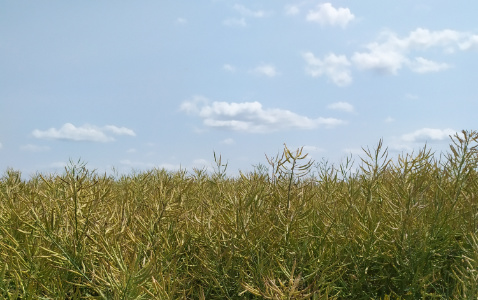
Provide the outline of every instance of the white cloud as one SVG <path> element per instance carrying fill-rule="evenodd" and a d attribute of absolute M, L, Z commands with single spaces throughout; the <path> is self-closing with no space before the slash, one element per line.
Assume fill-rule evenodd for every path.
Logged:
<path fill-rule="evenodd" d="M 405 134 L 401 136 L 401 140 L 408 142 L 432 141 L 437 141 L 441 140 L 448 139 L 450 135 L 454 135 L 457 131 L 449 128 L 445 129 L 422 128 L 411 133 Z"/>
<path fill-rule="evenodd" d="M 247 25 L 245 18 L 229 18 L 223 21 L 223 23 L 224 25 L 234 27 L 246 27 Z"/>
<path fill-rule="evenodd" d="M 1 150 L 3 146 L 1 142 L 0 144 L 0 148 Z"/>
<path fill-rule="evenodd" d="M 313 53 L 307 52 L 302 55 L 307 64 L 306 71 L 311 77 L 316 77 L 324 75 L 331 79 L 333 83 L 339 86 L 344 86 L 349 85 L 352 81 L 352 79 L 349 68 L 351 64 L 348 60 L 345 55 L 340 55 L 330 54 L 323 59 L 322 60 L 315 57 Z"/>
<path fill-rule="evenodd" d="M 224 70 L 228 72 L 231 72 L 232 73 L 236 71 L 236 68 L 233 66 L 229 64 L 224 64 L 223 67 Z"/>
<path fill-rule="evenodd" d="M 240 17 L 241 18 L 234 17 L 225 19 L 223 22 L 224 25 L 234 27 L 245 27 L 248 25 L 246 21 L 246 18 L 262 18 L 266 17 L 270 15 L 270 13 L 262 10 L 252 10 L 240 4 L 235 4 L 233 7 L 234 10 L 239 13 Z"/>
<path fill-rule="evenodd" d="M 134 131 L 128 128 L 109 125 L 103 127 L 99 127 L 87 124 L 77 127 L 70 123 L 66 123 L 59 129 L 53 128 L 43 131 L 36 129 L 31 133 L 35 138 L 42 139 L 67 140 L 76 141 L 110 142 L 115 140 L 110 134 L 117 135 L 122 135 L 135 136 Z"/>
<path fill-rule="evenodd" d="M 201 105 L 202 106 L 207 106 L 209 102 L 209 101 L 206 97 L 200 96 L 194 96 L 190 101 L 186 101 L 181 104 L 180 106 L 180 110 L 185 112 L 189 114 L 199 114 Z"/>
<path fill-rule="evenodd" d="M 242 15 L 247 17 L 262 18 L 267 16 L 269 14 L 265 12 L 264 11 L 260 10 L 255 11 L 247 8 L 244 6 L 239 4 L 235 4 L 233 7 L 234 9 Z"/>
<path fill-rule="evenodd" d="M 355 17 L 351 12 L 349 8 L 334 8 L 331 3 L 324 3 L 318 5 L 316 10 L 310 10 L 307 15 L 306 18 L 307 21 L 316 22 L 322 25 L 340 26 L 343 28 L 345 28 L 349 22 L 353 20 Z"/>
<path fill-rule="evenodd" d="M 449 65 L 445 63 L 440 63 L 429 60 L 426 59 L 421 57 L 417 57 L 414 61 L 410 63 L 410 69 L 414 72 L 419 73 L 438 72 L 450 68 L 450 65 Z"/>
<path fill-rule="evenodd" d="M 323 118 L 321 117 L 314 119 L 299 115 L 290 111 L 281 109 L 264 109 L 261 103 L 257 102 L 244 102 L 240 103 L 216 102 L 209 103 L 204 101 L 204 97 L 195 97 L 193 100 L 184 102 L 181 106 L 180 109 L 188 113 L 192 113 L 197 115 L 203 119 L 203 124 L 209 127 L 219 128 L 231 130 L 260 133 L 269 132 L 287 129 L 315 129 L 321 127 L 332 127 L 344 124 L 345 122 L 339 119 L 331 118 Z"/>
<path fill-rule="evenodd" d="M 134 131 L 130 129 L 123 127 L 119 127 L 112 125 L 108 125 L 103 127 L 104 131 L 109 131 L 116 135 L 123 135 L 134 136 L 136 135 Z"/>
<path fill-rule="evenodd" d="M 254 73 L 267 76 L 270 77 L 274 77 L 278 75 L 279 75 L 279 73 L 272 64 L 262 64 L 253 69 L 253 71 Z"/>
<path fill-rule="evenodd" d="M 478 35 L 473 35 L 471 36 L 470 36 L 464 41 L 459 44 L 459 48 L 462 50 L 470 50 L 475 49 L 473 50 L 478 50 Z"/>
<path fill-rule="evenodd" d="M 361 69 L 368 69 L 377 71 L 382 73 L 397 74 L 400 69 L 405 66 L 418 73 L 436 72 L 448 69 L 450 66 L 445 63 L 438 63 L 419 56 L 413 57 L 413 52 L 420 51 L 424 51 L 430 48 L 437 48 L 442 49 L 444 53 L 453 53 L 456 46 L 463 51 L 472 48 L 474 44 L 478 45 L 478 36 L 467 33 L 447 29 L 439 31 L 431 31 L 427 29 L 418 28 L 403 38 L 398 37 L 395 33 L 386 31 L 381 34 L 378 42 L 369 43 L 364 47 L 368 50 L 364 52 L 355 52 L 351 59 L 355 66 Z"/>
<path fill-rule="evenodd" d="M 300 10 L 298 6 L 294 5 L 286 5 L 284 8 L 284 13 L 287 15 L 296 15 L 300 13 Z"/>
<path fill-rule="evenodd" d="M 454 45 L 458 43 L 466 34 L 456 31 L 447 29 L 439 31 L 431 31 L 427 29 L 417 28 L 416 30 L 411 32 L 407 38 L 401 39 L 396 39 L 396 44 L 406 49 L 410 49 L 423 50 L 432 47 L 445 47 Z"/>
<path fill-rule="evenodd" d="M 20 147 L 20 150 L 30 152 L 40 152 L 49 151 L 50 149 L 50 147 L 46 146 L 42 146 L 30 144 L 28 144 Z"/>
<path fill-rule="evenodd" d="M 363 70 L 367 69 L 371 69 L 379 72 L 380 73 L 393 74 L 397 74 L 397 72 L 407 60 L 405 56 L 399 51 L 390 46 L 376 43 L 372 43 L 367 46 L 370 52 L 355 52 L 351 59 L 355 66 Z"/>
<path fill-rule="evenodd" d="M 352 104 L 345 102 L 334 102 L 336 103 L 332 103 L 327 106 L 329 109 L 342 111 L 347 112 L 354 112 L 354 108 Z"/>

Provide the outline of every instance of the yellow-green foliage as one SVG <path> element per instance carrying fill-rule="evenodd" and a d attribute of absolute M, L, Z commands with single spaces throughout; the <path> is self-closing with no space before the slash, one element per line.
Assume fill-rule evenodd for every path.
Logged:
<path fill-rule="evenodd" d="M 417 153 L 405 154 L 391 160 L 380 142 L 374 150 L 366 149 L 362 160 L 356 167 L 349 159 L 339 166 L 310 161 L 301 149 L 292 151 L 285 147 L 282 154 L 267 159 L 270 168 L 260 165 L 253 171 L 234 178 L 225 176 L 226 165 L 214 154 L 218 168 L 212 175 L 203 170 L 170 172 L 157 169 L 117 177 L 102 175 L 88 169 L 81 161 L 70 164 L 62 175 L 38 174 L 25 182 L 18 171 L 7 170 L 0 180 L 0 298 L 9 299 L 303 299 L 476 299 L 478 295 L 478 151 L 478 133 L 464 131 L 452 138 L 450 152 L 437 158 L 425 147 Z"/>

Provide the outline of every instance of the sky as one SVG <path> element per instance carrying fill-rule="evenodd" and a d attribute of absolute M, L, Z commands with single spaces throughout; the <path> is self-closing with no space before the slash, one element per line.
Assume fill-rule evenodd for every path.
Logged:
<path fill-rule="evenodd" d="M 387 1 L 241 1 L 211 0 L 189 1 L 0 1 L 0 173 L 12 168 L 27 177 L 38 173 L 61 173 L 70 161 L 81 161 L 97 171 L 126 173 L 159 168 L 170 170 L 214 169 L 214 153 L 228 163 L 228 173 L 248 172 L 260 165 L 267 165 L 266 155 L 271 157 L 282 151 L 284 144 L 292 150 L 302 147 L 311 159 L 338 164 L 351 155 L 359 164 L 364 148 L 374 148 L 382 138 L 391 156 L 416 151 L 426 145 L 438 153 L 446 152 L 452 135 L 459 131 L 477 129 L 478 89 L 476 74 L 478 67 L 478 1 L 413 0 Z"/>

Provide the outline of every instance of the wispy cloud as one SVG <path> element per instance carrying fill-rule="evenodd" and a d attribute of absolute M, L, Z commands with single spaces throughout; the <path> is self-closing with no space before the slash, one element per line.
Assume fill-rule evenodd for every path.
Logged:
<path fill-rule="evenodd" d="M 321 127 L 335 127 L 346 123 L 342 120 L 333 118 L 324 118 L 320 117 L 315 119 L 299 115 L 290 111 L 276 108 L 272 109 L 264 109 L 261 103 L 257 102 L 243 102 L 239 103 L 231 102 L 214 102 L 210 103 L 203 97 L 196 97 L 191 100 L 183 102 L 180 109 L 188 113 L 196 115 L 203 119 L 203 124 L 208 127 L 239 131 L 258 133 L 270 132 L 287 129 L 315 129 Z"/>
<path fill-rule="evenodd" d="M 236 70 L 236 68 L 232 65 L 228 64 L 224 64 L 223 67 L 224 70 L 228 72 L 234 73 Z"/>
<path fill-rule="evenodd" d="M 349 58 L 344 55 L 339 55 L 331 53 L 321 59 L 316 57 L 312 52 L 304 52 L 302 55 L 307 64 L 306 69 L 307 74 L 314 77 L 325 76 L 338 86 L 344 86 L 349 85 L 352 81 L 351 67 L 360 70 L 371 70 L 383 74 L 389 74 L 396 75 L 401 69 L 406 68 L 415 73 L 422 74 L 427 73 L 444 71 L 452 67 L 450 63 L 434 61 L 424 57 L 423 53 L 433 48 L 438 49 L 448 56 L 458 50 L 466 51 L 464 50 L 478 49 L 478 36 L 465 32 L 450 30 L 431 31 L 423 28 L 418 28 L 404 37 L 400 37 L 395 33 L 388 31 L 382 32 L 376 41 L 366 44 L 364 47 L 367 51 L 355 51 Z M 416 54 L 421 52 L 421 56 Z"/>
<path fill-rule="evenodd" d="M 365 47 L 368 51 L 360 52 L 355 52 L 351 59 L 358 69 L 373 70 L 383 73 L 392 74 L 397 74 L 402 67 L 408 67 L 411 71 L 419 73 L 438 72 L 450 68 L 450 64 L 432 61 L 421 56 L 413 57 L 413 53 L 419 51 L 423 52 L 431 48 L 441 48 L 444 53 L 453 53 L 455 49 L 466 50 L 474 48 L 478 43 L 478 36 L 468 33 L 451 30 L 432 31 L 423 28 L 419 28 L 409 33 L 407 37 L 400 38 L 395 33 L 388 31 L 383 32 L 378 41 L 367 44 Z"/>
<path fill-rule="evenodd" d="M 233 7 L 234 9 L 242 15 L 246 17 L 261 18 L 265 17 L 270 14 L 269 13 L 262 10 L 252 10 L 244 6 L 239 4 L 235 4 Z"/>
<path fill-rule="evenodd" d="M 279 75 L 280 74 L 276 69 L 274 65 L 270 64 L 261 64 L 252 70 L 253 73 L 261 75 L 264 75 L 268 77 L 274 77 Z"/>
<path fill-rule="evenodd" d="M 2 143 L 0 143 L 0 149 L 4 148 L 3 147 Z"/>
<path fill-rule="evenodd" d="M 443 129 L 423 128 L 410 133 L 401 136 L 401 140 L 408 142 L 419 142 L 434 141 L 438 141 L 448 139 L 450 135 L 454 135 L 457 131 L 449 128 Z"/>
<path fill-rule="evenodd" d="M 224 25 L 234 27 L 247 27 L 248 25 L 247 21 L 245 21 L 249 18 L 263 18 L 268 16 L 272 13 L 261 10 L 253 10 L 248 8 L 243 5 L 239 4 L 234 4 L 233 9 L 241 16 L 239 17 L 233 17 L 225 19 L 223 22 Z"/>
<path fill-rule="evenodd" d="M 66 123 L 60 129 L 52 128 L 43 131 L 36 128 L 32 133 L 35 138 L 42 139 L 62 140 L 79 141 L 106 142 L 114 141 L 116 139 L 111 135 L 121 135 L 134 136 L 136 135 L 134 131 L 128 128 L 111 125 L 100 127 L 88 124 L 78 127 L 70 123 Z"/>
<path fill-rule="evenodd" d="M 420 73 L 437 72 L 448 69 L 451 67 L 449 64 L 444 63 L 440 63 L 425 59 L 425 58 L 421 57 L 418 57 L 414 59 L 416 60 L 410 62 L 410 68 L 413 72 Z"/>
<path fill-rule="evenodd" d="M 478 50 L 478 35 L 469 35 L 464 41 L 460 42 L 458 46 L 460 50 Z"/>
<path fill-rule="evenodd" d="M 284 13 L 287 15 L 298 15 L 300 13 L 300 9 L 299 6 L 295 5 L 286 5 L 284 8 Z"/>
<path fill-rule="evenodd" d="M 307 15 L 306 18 L 307 21 L 316 22 L 322 25 L 339 26 L 345 28 L 355 17 L 351 12 L 349 8 L 337 8 L 333 7 L 331 3 L 324 3 L 318 5 L 315 10 L 310 10 Z"/>
<path fill-rule="evenodd" d="M 313 77 L 318 77 L 324 75 L 328 77 L 335 84 L 339 86 L 344 86 L 348 85 L 352 82 L 352 78 L 350 70 L 351 64 L 345 55 L 336 55 L 332 53 L 321 59 L 316 58 L 314 54 L 310 52 L 306 52 L 302 55 L 307 64 L 306 69 L 306 73 Z"/>
<path fill-rule="evenodd" d="M 332 103 L 327 106 L 329 109 L 342 111 L 352 113 L 350 112 L 354 112 L 354 108 L 353 105 L 347 102 L 334 102 L 336 103 Z"/>

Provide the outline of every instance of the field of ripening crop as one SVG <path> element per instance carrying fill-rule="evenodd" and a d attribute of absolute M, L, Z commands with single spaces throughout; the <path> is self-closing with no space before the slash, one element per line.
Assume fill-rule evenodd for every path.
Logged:
<path fill-rule="evenodd" d="M 9 299 L 477 299 L 478 292 L 478 131 L 465 131 L 450 138 L 450 150 L 438 157 L 427 148 L 391 159 L 380 141 L 376 147 L 364 150 L 361 161 L 346 161 L 340 165 L 313 162 L 302 149 L 290 150 L 285 146 L 283 152 L 251 171 L 232 178 L 225 175 L 226 164 L 215 156 L 217 166 L 213 174 L 202 170 L 172 172 L 158 169 L 118 176 L 102 175 L 88 169 L 83 161 L 71 162 L 62 174 L 38 174 L 25 181 L 16 170 L 6 170 L 0 178 L 0 298 Z"/>

